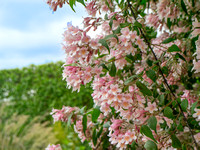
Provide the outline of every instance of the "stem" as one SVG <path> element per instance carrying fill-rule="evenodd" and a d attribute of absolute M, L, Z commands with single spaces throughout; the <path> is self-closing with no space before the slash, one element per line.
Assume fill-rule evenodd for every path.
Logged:
<path fill-rule="evenodd" d="M 169 85 L 166 78 L 165 77 L 160 66 L 159 62 L 157 62 L 156 65 L 158 66 L 159 70 L 160 73 L 163 79 L 165 84 L 169 90 L 171 94 L 172 94 L 175 99 L 175 100 L 177 103 L 182 115 L 183 115 L 184 120 L 186 123 L 188 127 L 190 132 L 196 148 L 198 149 L 198 145 L 195 139 L 191 129 L 190 127 L 187 119 L 186 116 L 185 116 L 180 104 L 178 102 L 176 98 L 176 96 Z M 158 59 L 155 53 L 152 48 L 150 43 L 145 35 L 143 31 L 140 27 L 138 27 L 141 34 L 145 41 L 152 53 L 156 61 L 158 61 Z M 127 0 L 128 4 L 128 6 L 130 9 L 131 13 L 135 20 L 136 22 L 137 20 L 137 19 L 134 12 L 132 8 L 132 5 L 130 4 L 130 0 Z"/>

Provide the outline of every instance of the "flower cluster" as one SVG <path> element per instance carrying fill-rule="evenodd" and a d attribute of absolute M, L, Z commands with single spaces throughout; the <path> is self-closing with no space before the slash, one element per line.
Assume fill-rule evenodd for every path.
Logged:
<path fill-rule="evenodd" d="M 66 106 L 68 107 L 62 106 L 64 107 L 60 110 L 56 109 L 53 109 L 51 113 L 50 113 L 52 116 L 54 120 L 54 123 L 58 121 L 60 121 L 67 122 L 68 118 L 69 117 L 71 113 L 75 111 L 76 112 L 80 109 L 76 107 L 70 107 Z"/>
<path fill-rule="evenodd" d="M 199 133 L 194 135 L 193 131 L 198 132 L 200 125 L 199 92 L 200 88 L 198 74 L 200 70 L 200 18 L 193 14 L 198 12 L 199 5 L 195 6 L 196 2 L 172 1 L 169 0 L 151 1 L 140 3 L 137 1 L 127 1 L 120 3 L 117 1 L 91 0 L 86 4 L 86 8 L 88 15 L 83 22 L 84 26 L 83 30 L 68 23 L 68 29 L 63 33 L 63 49 L 66 55 L 66 60 L 63 66 L 63 79 L 66 80 L 68 88 L 72 88 L 73 91 L 79 91 L 81 86 L 90 83 L 93 90 L 92 96 L 94 103 L 94 108 L 85 112 L 80 112 L 79 108 L 63 107 L 61 110 L 53 109 L 52 114 L 55 121 L 61 121 L 66 122 L 71 116 L 71 122 L 74 126 L 74 129 L 83 142 L 87 140 L 94 149 L 125 149 L 138 147 L 139 148 L 161 149 L 186 148 L 197 147 L 200 137 Z M 94 39 L 90 32 L 94 28 L 95 37 Z M 65 1 L 50 1 L 51 7 L 53 2 L 60 3 Z M 192 132 L 188 129 L 192 126 L 194 128 Z M 192 121 L 185 121 L 192 117 Z M 105 147 L 107 141 L 111 142 Z M 101 33 L 96 32 L 101 29 Z M 192 138 L 196 141 L 191 142 Z"/>
<path fill-rule="evenodd" d="M 58 6 L 61 8 L 63 5 L 64 3 L 65 5 L 65 0 L 47 0 L 47 4 L 50 6 L 53 11 L 56 11 Z"/>
<path fill-rule="evenodd" d="M 50 143 L 47 148 L 44 150 L 62 150 L 61 146 L 59 145 L 61 144 L 53 145 L 54 144 L 50 145 Z"/>

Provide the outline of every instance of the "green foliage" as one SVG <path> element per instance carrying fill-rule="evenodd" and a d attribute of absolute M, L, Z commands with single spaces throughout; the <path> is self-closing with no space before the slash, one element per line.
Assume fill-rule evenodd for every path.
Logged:
<path fill-rule="evenodd" d="M 164 110 L 164 116 L 165 116 L 172 119 L 174 118 L 173 114 L 173 110 L 169 107 L 166 107 Z"/>
<path fill-rule="evenodd" d="M 162 43 L 162 44 L 166 44 L 171 42 L 175 40 L 177 39 L 175 39 L 170 37 L 170 38 L 165 39 Z"/>
<path fill-rule="evenodd" d="M 101 113 L 99 108 L 97 107 L 93 109 L 92 116 L 92 122 L 96 122 L 96 121 L 98 118 L 100 114 Z"/>
<path fill-rule="evenodd" d="M 59 62 L 55 63 L 50 63 L 38 66 L 34 65 L 20 69 L 0 70 L 0 105 L 4 105 L 4 108 L 0 108 L 4 114 L 0 114 L 0 128 L 1 132 L 0 137 L 0 146 L 4 141 L 4 149 L 8 150 L 17 149 L 32 149 L 36 150 L 43 149 L 48 146 L 49 143 L 55 144 L 60 143 L 64 150 L 70 149 L 75 150 L 86 150 L 87 144 L 82 144 L 75 133 L 73 133 L 71 129 L 67 129 L 67 127 L 63 125 L 59 122 L 53 125 L 50 121 L 52 120 L 50 113 L 53 108 L 61 109 L 63 105 L 76 106 L 80 107 L 85 106 L 88 108 L 92 108 L 91 90 L 87 84 L 88 88 L 81 87 L 80 93 L 73 92 L 66 88 L 66 82 L 62 80 L 62 67 L 63 62 Z M 12 128 L 16 128 L 13 131 Z M 16 141 L 20 141 L 19 143 Z"/>
<path fill-rule="evenodd" d="M 144 84 L 139 81 L 137 81 L 136 84 L 137 86 L 144 95 L 145 96 L 146 95 L 151 96 L 152 94 L 152 92 L 147 88 L 145 84 Z"/>
<path fill-rule="evenodd" d="M 186 100 L 185 98 L 181 103 L 182 104 L 180 104 L 183 111 L 186 112 L 187 112 L 188 102 L 187 98 Z"/>
<path fill-rule="evenodd" d="M 150 129 L 147 125 L 142 125 L 142 126 L 140 130 L 141 133 L 150 138 L 156 142 L 156 141 L 153 135 L 151 130 Z"/>
<path fill-rule="evenodd" d="M 106 47 L 108 50 L 110 55 L 110 50 L 108 44 L 105 39 L 101 39 L 100 38 L 99 43 L 103 45 L 102 46 Z"/>
<path fill-rule="evenodd" d="M 145 145 L 144 146 L 146 150 L 157 150 L 157 146 L 153 141 L 149 140 L 145 143 Z"/>
<path fill-rule="evenodd" d="M 15 112 L 19 114 L 24 114 L 29 115 L 32 117 L 39 115 L 45 115 L 47 120 L 49 120 L 51 116 L 48 114 L 51 112 L 52 108 L 56 108 L 61 109 L 63 105 L 70 106 L 82 106 L 84 105 L 91 109 L 92 106 L 91 89 L 82 87 L 79 93 L 73 92 L 66 88 L 66 82 L 62 80 L 62 62 L 55 63 L 50 63 L 38 66 L 34 65 L 20 69 L 0 70 L 0 101 L 5 100 L 9 100 L 11 105 L 7 106 L 11 114 Z"/>
<path fill-rule="evenodd" d="M 157 124 L 157 120 L 155 116 L 153 116 L 149 118 L 148 121 L 148 126 L 153 130 L 156 132 L 158 132 L 156 130 Z"/>
<path fill-rule="evenodd" d="M 112 78 L 113 77 L 116 75 L 116 67 L 114 61 L 111 66 L 111 68 L 109 72 L 109 74 Z"/>
<path fill-rule="evenodd" d="M 168 52 L 181 52 L 181 51 L 177 45 L 173 44 L 172 46 L 168 48 Z"/>
<path fill-rule="evenodd" d="M 150 69 L 151 70 L 146 71 L 146 75 L 153 81 L 155 82 L 156 80 L 156 75 L 155 71 L 154 71 Z"/>
<path fill-rule="evenodd" d="M 181 148 L 181 143 L 177 137 L 173 134 L 174 135 L 171 135 L 172 142 L 172 146 L 175 148 Z"/>

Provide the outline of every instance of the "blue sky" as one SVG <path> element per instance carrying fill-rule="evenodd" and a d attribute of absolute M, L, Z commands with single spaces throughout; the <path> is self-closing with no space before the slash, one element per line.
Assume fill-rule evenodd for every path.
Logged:
<path fill-rule="evenodd" d="M 67 26 L 67 22 L 73 21 L 72 22 L 73 25 L 80 25 L 82 21 L 83 16 L 86 16 L 86 12 L 82 5 L 77 5 L 75 14 L 68 5 L 67 5 L 53 13 L 52 11 L 46 3 L 45 0 L 6 0 L 1 2 L 0 9 L 0 69 L 4 69 L 13 68 L 19 67 L 19 68 L 33 64 L 42 64 L 48 62 L 60 60 L 64 60 L 64 52 L 61 48 L 62 38 L 62 34 Z"/>

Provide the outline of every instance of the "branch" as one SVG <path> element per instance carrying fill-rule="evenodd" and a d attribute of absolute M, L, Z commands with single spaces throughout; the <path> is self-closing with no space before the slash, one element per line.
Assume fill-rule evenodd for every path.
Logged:
<path fill-rule="evenodd" d="M 153 50 L 152 46 L 151 48 L 151 44 L 148 40 L 143 31 L 140 27 L 138 27 L 141 34 L 145 41 L 148 46 L 148 47 L 151 51 L 154 57 L 157 62 L 156 65 L 158 66 L 159 70 L 160 73 L 163 79 L 165 84 L 169 90 L 171 94 L 172 94 L 175 99 L 176 103 L 177 103 L 182 115 L 183 115 L 184 120 L 186 123 L 188 127 L 190 132 L 195 145 L 198 150 L 198 145 L 195 139 L 191 129 L 189 125 L 188 121 L 185 115 L 184 114 L 180 104 L 178 102 L 176 98 L 176 96 L 169 85 L 168 82 L 163 73 L 160 65 L 158 61 L 158 59 L 154 51 Z M 135 20 L 136 22 L 137 20 L 137 19 L 132 7 L 131 3 L 130 5 L 130 0 L 127 0 L 128 4 L 128 6 L 130 9 L 131 13 Z"/>

